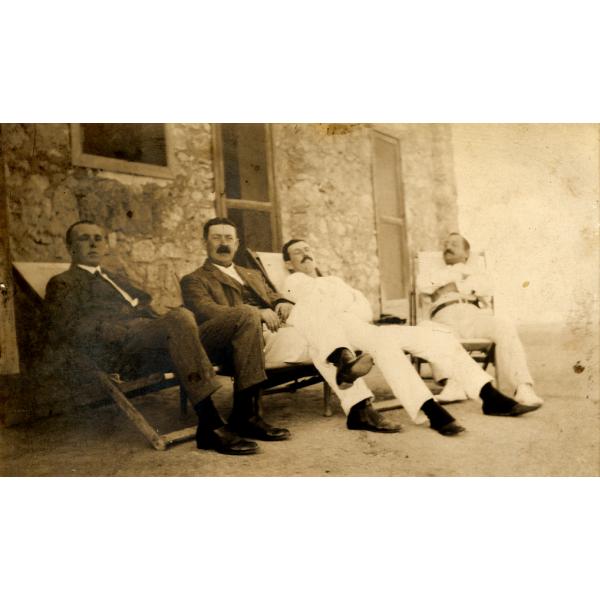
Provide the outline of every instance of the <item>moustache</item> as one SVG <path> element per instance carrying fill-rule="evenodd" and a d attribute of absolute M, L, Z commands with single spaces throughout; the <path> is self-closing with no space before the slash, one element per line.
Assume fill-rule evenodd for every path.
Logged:
<path fill-rule="evenodd" d="M 447 248 L 444 252 L 444 255 L 448 254 L 452 255 L 455 253 L 452 250 L 448 249 Z"/>
<path fill-rule="evenodd" d="M 301 263 L 303 263 L 310 260 L 310 261 L 314 262 L 311 256 L 306 255 L 302 260 Z"/>
<path fill-rule="evenodd" d="M 217 249 L 216 251 L 217 253 L 228 254 L 231 252 L 231 248 L 225 245 L 220 245 Z"/>

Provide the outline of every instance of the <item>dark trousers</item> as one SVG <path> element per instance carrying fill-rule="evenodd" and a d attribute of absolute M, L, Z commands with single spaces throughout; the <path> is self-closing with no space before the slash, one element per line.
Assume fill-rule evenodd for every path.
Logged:
<path fill-rule="evenodd" d="M 166 351 L 182 385 L 185 390 L 192 405 L 208 397 L 221 386 L 217 381 L 212 364 L 200 340 L 199 333 L 193 313 L 184 308 L 176 308 L 157 318 L 136 318 L 125 321 L 123 325 L 128 329 L 121 346 L 120 357 L 122 364 L 127 364 L 135 357 L 144 359 L 145 355 L 155 355 L 157 350 Z"/>
<path fill-rule="evenodd" d="M 262 325 L 258 310 L 254 307 L 244 305 L 230 308 L 221 315 L 204 322 L 199 325 L 200 338 L 209 356 L 214 363 L 229 365 L 234 373 L 234 388 L 237 393 L 262 383 L 266 379 Z"/>

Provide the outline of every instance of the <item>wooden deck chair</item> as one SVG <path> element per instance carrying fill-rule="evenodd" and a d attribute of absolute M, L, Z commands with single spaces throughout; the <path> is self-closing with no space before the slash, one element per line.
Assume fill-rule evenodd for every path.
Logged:
<path fill-rule="evenodd" d="M 417 278 L 419 274 L 426 273 L 445 266 L 441 251 L 418 252 L 413 258 L 412 279 L 409 307 L 411 325 L 416 325 L 422 321 L 429 319 L 431 300 L 430 296 L 419 292 L 416 287 Z M 495 344 L 490 338 L 469 338 L 460 340 L 462 345 L 475 361 L 482 364 L 482 368 L 486 370 L 491 363 L 494 367 L 497 384 L 499 377 L 495 359 Z M 470 262 L 476 261 L 477 267 L 485 270 L 486 266 L 485 252 L 473 252 L 469 258 Z M 493 314 L 494 302 L 493 296 L 480 301 L 480 309 Z M 414 356 L 413 361 L 420 374 L 422 364 L 427 362 Z"/>
<path fill-rule="evenodd" d="M 118 374 L 111 374 L 104 372 L 81 356 L 76 358 L 79 369 L 84 365 L 91 378 L 105 395 L 114 401 L 136 427 L 157 450 L 164 450 L 172 444 L 192 440 L 195 435 L 196 427 L 188 427 L 162 434 L 157 431 L 132 402 L 131 399 L 179 385 L 178 379 L 173 372 L 154 373 L 129 381 L 123 381 Z M 48 281 L 51 277 L 67 270 L 71 266 L 67 263 L 39 263 L 13 262 L 13 272 L 17 286 L 24 291 L 41 307 Z M 183 388 L 180 388 L 180 405 L 185 406 L 187 402 Z"/>
<path fill-rule="evenodd" d="M 282 365 L 272 370 L 267 368 L 267 376 L 275 381 L 278 376 L 284 379 L 289 378 L 287 386 L 264 390 L 266 394 L 282 391 L 293 391 L 317 383 L 323 382 L 324 388 L 323 395 L 324 415 L 329 416 L 333 415 L 332 396 L 332 391 L 330 387 L 323 379 L 312 363 L 296 363 L 287 365 Z M 248 253 L 273 290 L 277 292 L 281 291 L 284 280 L 289 274 L 285 266 L 281 253 L 267 252 L 255 252 L 248 250 Z"/>

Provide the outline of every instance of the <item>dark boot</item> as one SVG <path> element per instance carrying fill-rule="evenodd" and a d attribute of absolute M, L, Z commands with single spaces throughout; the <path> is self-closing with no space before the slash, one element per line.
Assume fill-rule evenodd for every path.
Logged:
<path fill-rule="evenodd" d="M 429 399 L 423 404 L 421 408 L 428 418 L 430 422 L 430 427 L 442 435 L 447 436 L 455 436 L 465 431 L 465 428 L 458 424 L 449 412 L 432 399 Z"/>
<path fill-rule="evenodd" d="M 527 405 L 521 404 L 505 396 L 493 387 L 490 382 L 481 387 L 480 396 L 483 402 L 482 406 L 483 414 L 491 416 L 505 416 L 516 417 L 521 415 L 538 409 L 541 405 Z"/>
<path fill-rule="evenodd" d="M 229 418 L 228 425 L 231 430 L 243 437 L 265 441 L 282 441 L 290 438 L 291 434 L 288 429 L 275 427 L 265 422 L 262 417 L 261 402 L 261 393 L 260 389 L 251 389 L 234 393 L 234 402 L 232 412 Z"/>
<path fill-rule="evenodd" d="M 363 353 L 358 356 L 352 351 L 347 348 L 338 348 L 328 356 L 327 360 L 336 366 L 337 370 L 336 377 L 336 383 L 340 389 L 344 390 L 352 386 L 355 380 L 367 374 L 373 366 L 373 359 L 369 353 Z"/>
<path fill-rule="evenodd" d="M 395 433 L 401 431 L 401 426 L 393 424 L 382 416 L 372 405 L 371 398 L 362 401 L 352 407 L 347 418 L 347 428 L 353 430 L 365 430 L 380 433 Z"/>
<path fill-rule="evenodd" d="M 259 450 L 258 445 L 254 442 L 243 439 L 230 430 L 225 424 L 215 407 L 210 397 L 201 401 L 194 405 L 194 409 L 198 416 L 199 421 L 196 433 L 196 444 L 198 449 L 211 449 L 223 454 L 234 455 L 243 455 L 256 454 Z"/>

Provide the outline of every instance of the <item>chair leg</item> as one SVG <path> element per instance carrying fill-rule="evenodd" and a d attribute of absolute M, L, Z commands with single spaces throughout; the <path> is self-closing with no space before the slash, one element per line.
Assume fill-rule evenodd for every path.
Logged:
<path fill-rule="evenodd" d="M 187 416 L 188 408 L 188 399 L 187 394 L 183 386 L 181 384 L 179 389 L 180 405 L 180 414 L 181 418 L 185 418 Z"/>
<path fill-rule="evenodd" d="M 324 381 L 323 395 L 324 403 L 324 416 L 328 417 L 332 416 L 333 412 L 332 401 L 332 390 L 330 386 Z"/>
<path fill-rule="evenodd" d="M 135 426 L 153 446 L 156 450 L 165 450 L 167 445 L 165 441 L 138 410 L 133 405 L 129 400 L 108 377 L 105 373 L 100 372 L 97 374 L 101 384 L 105 390 L 126 415 Z"/>

